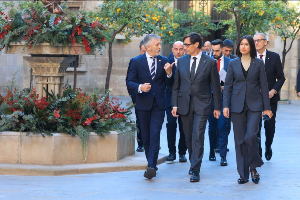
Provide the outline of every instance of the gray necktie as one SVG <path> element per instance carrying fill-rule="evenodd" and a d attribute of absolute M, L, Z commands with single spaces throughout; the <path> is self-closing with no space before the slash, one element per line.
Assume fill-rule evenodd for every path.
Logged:
<path fill-rule="evenodd" d="M 196 62 L 197 57 L 193 57 L 194 61 L 193 61 L 190 74 L 190 78 L 193 80 L 195 76 Z"/>

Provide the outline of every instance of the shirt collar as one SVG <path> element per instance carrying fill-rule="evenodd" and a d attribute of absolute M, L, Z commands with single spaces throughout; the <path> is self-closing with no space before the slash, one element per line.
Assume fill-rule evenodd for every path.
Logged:
<path fill-rule="evenodd" d="M 263 55 L 263 57 L 266 57 L 266 48 L 263 53 L 264 54 L 259 54 L 257 51 L 257 57 L 259 57 L 259 55 Z"/>
<path fill-rule="evenodd" d="M 193 60 L 193 57 L 197 57 L 197 60 L 200 60 L 201 58 L 202 52 L 200 50 L 200 53 L 196 56 L 191 56 L 191 60 Z"/>
<path fill-rule="evenodd" d="M 146 51 L 145 55 L 146 53 L 146 58 L 149 59 L 153 59 L 152 55 L 151 57 Z M 156 58 L 158 57 L 153 57 Z"/>

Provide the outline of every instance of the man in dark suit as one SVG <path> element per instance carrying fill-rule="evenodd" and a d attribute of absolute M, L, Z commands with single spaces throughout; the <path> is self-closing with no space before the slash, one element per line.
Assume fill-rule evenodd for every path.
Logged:
<path fill-rule="evenodd" d="M 232 40 L 228 39 L 225 39 L 223 42 L 223 47 L 222 51 L 225 57 L 229 57 L 230 59 L 234 59 L 238 57 L 232 54 L 234 45 Z"/>
<path fill-rule="evenodd" d="M 139 120 L 137 116 L 137 113 L 135 108 L 136 120 L 137 136 L 137 140 L 138 146 L 136 150 L 138 152 L 144 152 L 144 149 L 141 134 L 141 130 Z M 132 100 L 133 104 L 136 104 L 136 92 L 135 94 L 134 90 L 128 88 L 128 73 L 130 70 L 131 63 L 129 63 L 129 66 L 127 71 L 126 80 L 125 79 L 128 92 Z M 144 54 L 146 51 L 146 49 L 143 43 L 143 41 L 141 41 L 139 47 L 140 51 L 140 55 Z"/>
<path fill-rule="evenodd" d="M 214 107 L 214 101 L 212 100 L 212 110 L 208 120 L 209 124 L 208 128 L 209 130 L 210 149 L 209 160 L 211 161 L 215 161 L 216 159 L 214 150 L 215 150 L 217 143 L 218 139 L 219 141 L 220 156 L 221 158 L 220 165 L 223 166 L 227 166 L 227 158 L 226 160 L 227 150 L 228 138 L 230 123 L 230 119 L 225 117 L 221 111 L 220 119 L 216 119 L 213 115 Z M 223 91 L 224 87 L 224 83 L 229 63 L 231 59 L 224 56 L 222 52 L 223 45 L 223 41 L 219 39 L 218 39 L 211 42 L 214 60 L 216 58 L 218 70 L 220 75 L 220 81 L 221 91 Z"/>
<path fill-rule="evenodd" d="M 279 92 L 283 85 L 285 80 L 283 69 L 281 62 L 280 57 L 277 53 L 266 50 L 267 41 L 265 34 L 261 33 L 257 33 L 254 37 L 255 45 L 257 52 L 257 57 L 263 60 L 265 65 L 265 69 L 267 77 L 269 92 L 270 103 L 273 116 L 270 120 L 265 120 L 264 124 L 266 140 L 265 145 L 265 156 L 266 160 L 270 160 L 272 156 L 272 150 L 271 145 L 272 145 L 275 132 L 275 125 L 277 106 L 278 102 L 280 99 Z M 262 119 L 260 122 L 260 126 L 259 130 L 258 137 L 261 138 L 261 133 Z M 260 144 L 259 153 L 262 157 L 262 150 Z"/>
<path fill-rule="evenodd" d="M 297 89 L 297 94 L 299 98 L 300 96 L 300 70 L 298 70 L 297 79 L 297 87 L 296 85 Z"/>
<path fill-rule="evenodd" d="M 172 92 L 172 86 L 167 86 L 166 91 L 166 95 L 167 109 L 166 107 L 167 123 L 166 125 L 167 129 L 167 136 L 169 152 L 169 155 L 166 160 L 168 161 L 172 161 L 176 160 L 176 142 L 177 122 L 177 118 L 172 116 L 172 112 L 171 114 L 172 108 L 171 102 Z M 187 160 L 185 156 L 187 148 L 186 145 L 185 137 L 182 125 L 181 117 L 179 116 L 178 120 L 180 136 L 178 145 L 179 157 L 179 162 L 187 162 Z M 173 65 L 172 72 L 173 76 L 175 76 L 175 72 L 177 64 L 178 59 L 184 55 L 185 54 L 184 50 L 184 46 L 182 42 L 178 41 L 173 44 L 172 50 L 173 54 L 173 57 L 169 59 L 169 63 L 176 63 Z"/>
<path fill-rule="evenodd" d="M 184 44 L 187 55 L 184 56 L 178 59 L 172 94 L 172 105 L 173 107 L 172 114 L 175 118 L 181 115 L 183 125 L 183 129 L 185 134 L 187 147 L 189 152 L 189 159 L 192 165 L 188 173 L 192 175 L 190 179 L 191 182 L 199 182 L 201 178 L 199 174 L 203 156 L 204 148 L 204 136 L 207 120 L 211 112 L 211 104 L 212 100 L 211 91 L 211 85 L 214 94 L 213 98 L 215 103 L 214 117 L 219 118 L 222 107 L 220 83 L 216 60 L 206 55 L 201 52 L 202 37 L 197 33 L 189 33 L 184 39 Z"/>
<path fill-rule="evenodd" d="M 210 41 L 206 41 L 204 44 L 206 54 L 205 52 L 205 54 L 211 57 L 213 56 L 211 45 Z"/>
<path fill-rule="evenodd" d="M 165 91 L 166 86 L 172 85 L 173 80 L 172 71 L 172 65 L 169 64 L 167 58 L 163 57 L 159 55 L 161 48 L 161 41 L 159 36 L 154 34 L 149 34 L 144 39 L 144 45 L 146 48 L 146 53 L 131 59 L 131 66 L 128 75 L 128 88 L 132 90 L 136 93 L 136 108 L 140 124 L 145 153 L 148 163 L 148 167 L 144 174 L 144 177 L 151 179 L 156 176 L 158 153 L 159 153 L 160 133 L 164 119 L 166 106 Z"/>

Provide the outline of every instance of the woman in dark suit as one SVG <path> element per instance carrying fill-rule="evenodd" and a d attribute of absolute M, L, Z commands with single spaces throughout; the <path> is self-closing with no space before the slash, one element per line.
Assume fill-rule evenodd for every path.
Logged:
<path fill-rule="evenodd" d="M 269 93 L 266 74 L 265 75 L 264 62 L 256 57 L 256 53 L 255 44 L 251 36 L 246 35 L 242 37 L 237 47 L 236 53 L 239 57 L 230 61 L 224 87 L 223 98 L 224 96 L 224 106 L 223 113 L 225 117 L 229 118 L 229 107 L 231 110 L 235 143 L 236 153 L 237 169 L 240 176 L 237 183 L 242 184 L 248 182 L 250 170 L 252 181 L 257 184 L 260 179 L 260 177 L 255 168 L 262 166 L 263 162 L 258 152 L 259 144 L 259 140 L 257 137 L 257 133 L 259 129 L 259 124 L 262 112 L 270 118 L 272 117 L 272 112 L 270 106 Z"/>

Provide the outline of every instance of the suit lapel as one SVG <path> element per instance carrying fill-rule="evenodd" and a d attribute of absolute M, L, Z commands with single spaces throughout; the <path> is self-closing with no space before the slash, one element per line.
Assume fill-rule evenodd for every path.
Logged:
<path fill-rule="evenodd" d="M 233 68 L 234 70 L 235 68 L 240 75 L 241 77 L 242 75 L 243 79 L 245 79 L 244 72 L 243 74 L 242 67 L 241 58 L 239 57 L 237 58 L 239 62 L 239 66 L 241 67 Z"/>
<path fill-rule="evenodd" d="M 250 66 L 248 70 L 247 79 L 248 80 L 251 75 L 251 73 L 255 67 L 256 65 L 255 58 L 251 58 L 251 61 Z"/>
<path fill-rule="evenodd" d="M 155 77 L 153 81 L 155 81 L 159 75 L 162 71 L 163 67 L 162 69 L 161 63 L 162 64 L 160 56 L 157 56 L 156 61 L 157 59 L 157 66 L 156 73 Z"/>
<path fill-rule="evenodd" d="M 192 83 L 196 78 L 197 76 L 205 65 L 207 61 L 206 62 L 206 57 L 207 55 L 202 54 L 200 60 L 199 64 L 198 65 L 197 70 L 195 74 L 194 79 L 193 78 Z"/>
<path fill-rule="evenodd" d="M 265 63 L 265 69 L 267 69 L 269 65 L 270 61 L 270 55 L 268 50 L 266 50 L 266 54 Z"/>
<path fill-rule="evenodd" d="M 142 66 L 140 67 L 142 67 L 148 77 L 152 80 L 151 74 L 150 73 L 150 69 L 149 71 L 150 67 L 148 64 L 147 58 L 145 54 L 144 55 L 143 53 L 141 62 Z"/>
<path fill-rule="evenodd" d="M 189 54 L 186 58 L 185 63 L 185 67 L 186 67 L 185 71 L 187 72 L 188 80 L 190 80 L 191 82 L 190 75 L 190 61 L 191 57 Z"/>

